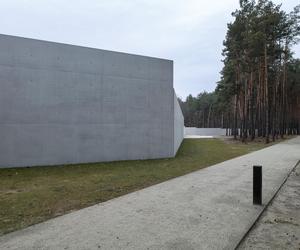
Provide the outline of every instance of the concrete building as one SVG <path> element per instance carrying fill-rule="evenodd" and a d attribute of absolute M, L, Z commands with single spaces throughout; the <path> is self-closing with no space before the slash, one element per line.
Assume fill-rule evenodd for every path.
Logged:
<path fill-rule="evenodd" d="M 226 136 L 226 129 L 220 128 L 204 128 L 188 127 L 184 127 L 184 136 L 185 134 L 186 138 L 189 138 L 189 136 L 210 136 L 215 137 Z"/>
<path fill-rule="evenodd" d="M 14 167 L 109 161 L 173 157 L 176 153 L 184 136 L 183 125 L 183 116 L 173 88 L 173 62 L 168 60 L 56 43 L 16 37 L 4 35 L 0 35 L 0 167 Z"/>

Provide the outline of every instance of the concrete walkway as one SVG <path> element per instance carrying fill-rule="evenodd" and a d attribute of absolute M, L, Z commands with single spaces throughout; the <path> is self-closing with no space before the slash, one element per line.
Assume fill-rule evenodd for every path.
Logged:
<path fill-rule="evenodd" d="M 0 237 L 0 249 L 139 249 L 233 249 L 252 225 L 262 210 L 264 206 L 252 206 L 252 164 L 263 164 L 263 201 L 265 205 L 269 201 L 300 158 L 300 137 L 293 139 L 259 151 L 218 164 L 213 166 L 112 200 L 56 218 L 40 224 Z"/>

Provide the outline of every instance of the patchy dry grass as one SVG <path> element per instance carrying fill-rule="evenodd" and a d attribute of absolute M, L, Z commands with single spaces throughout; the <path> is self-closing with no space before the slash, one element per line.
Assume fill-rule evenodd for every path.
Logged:
<path fill-rule="evenodd" d="M 114 162 L 106 163 L 80 164 L 64 166 L 41 167 L 6 169 L 0 169 L 0 235 L 12 231 L 37 223 L 62 214 L 108 200 L 145 187 L 215 164 L 262 148 L 266 146 L 265 144 L 258 142 L 243 144 L 239 142 L 233 142 L 229 140 L 224 141 L 216 139 L 185 139 L 176 157 L 171 159 Z"/>

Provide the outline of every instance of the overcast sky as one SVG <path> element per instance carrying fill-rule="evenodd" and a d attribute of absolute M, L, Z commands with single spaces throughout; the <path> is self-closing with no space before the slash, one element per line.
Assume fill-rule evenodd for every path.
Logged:
<path fill-rule="evenodd" d="M 178 96 L 185 98 L 189 94 L 196 95 L 203 90 L 212 91 L 220 77 L 219 73 L 222 67 L 221 57 L 222 45 L 226 32 L 226 23 L 232 20 L 231 14 L 238 6 L 239 0 L 96 0 L 0 0 L 0 33 L 65 43 L 157 57 L 170 59 L 174 61 L 174 86 Z M 283 9 L 290 11 L 300 0 L 275 0 L 275 4 L 283 2 Z M 300 45 L 294 48 L 297 57 L 300 57 Z"/>

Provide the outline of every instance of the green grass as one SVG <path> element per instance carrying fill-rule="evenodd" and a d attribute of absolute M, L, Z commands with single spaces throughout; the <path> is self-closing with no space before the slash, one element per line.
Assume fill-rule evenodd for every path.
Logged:
<path fill-rule="evenodd" d="M 183 143 L 176 157 L 171 159 L 150 160 L 138 161 L 128 161 L 104 163 L 82 164 L 64 166 L 40 167 L 12 169 L 0 169 L 0 235 L 12 231 L 37 223 L 62 214 L 114 198 L 139 189 L 200 169 L 264 147 L 265 145 L 261 143 L 252 143 L 244 144 L 237 142 L 226 142 L 215 139 L 186 139 Z"/>

